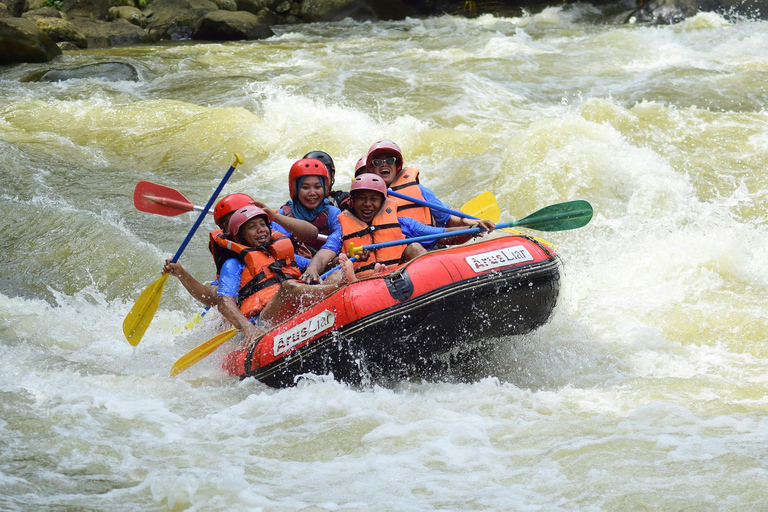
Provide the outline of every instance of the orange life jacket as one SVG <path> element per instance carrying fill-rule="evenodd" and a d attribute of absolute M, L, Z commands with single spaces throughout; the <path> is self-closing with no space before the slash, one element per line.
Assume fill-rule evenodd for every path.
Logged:
<path fill-rule="evenodd" d="M 394 191 L 423 201 L 425 200 L 419 186 L 419 170 L 415 168 L 403 168 L 399 173 L 389 188 Z M 428 208 L 403 199 L 393 197 L 392 199 L 397 202 L 397 215 L 403 217 L 409 217 L 426 225 L 435 226 L 435 221 L 430 209 Z"/>
<path fill-rule="evenodd" d="M 370 226 L 354 215 L 351 210 L 344 211 L 338 218 L 342 228 L 343 247 L 347 248 L 352 241 L 356 247 L 371 244 L 405 239 L 397 218 L 396 204 L 393 199 L 387 198 L 372 221 Z M 377 262 L 389 265 L 395 265 L 399 263 L 406 246 L 405 244 L 377 249 L 371 252 L 367 261 L 357 261 L 353 262 L 356 274 L 373 268 Z"/>
<path fill-rule="evenodd" d="M 243 315 L 249 318 L 256 316 L 269 302 L 277 292 L 282 282 L 291 279 L 297 278 L 302 274 L 295 262 L 295 255 L 290 238 L 279 232 L 272 232 L 271 239 L 268 243 L 258 247 L 250 247 L 231 241 L 227 241 L 226 248 L 236 253 L 238 258 L 245 263 L 246 267 L 241 276 L 240 290 L 236 301 Z"/>
<path fill-rule="evenodd" d="M 213 257 L 216 267 L 216 275 L 218 280 L 223 264 L 227 260 L 234 257 L 238 257 L 238 254 L 227 248 L 227 244 L 232 242 L 227 235 L 226 236 L 220 228 L 209 233 L 209 249 Z"/>

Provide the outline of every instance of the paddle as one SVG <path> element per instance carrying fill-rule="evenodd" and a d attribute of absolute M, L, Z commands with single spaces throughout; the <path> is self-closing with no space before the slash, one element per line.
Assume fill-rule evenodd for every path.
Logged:
<path fill-rule="evenodd" d="M 134 192 L 134 204 L 137 209 L 144 212 L 157 214 L 167 216 L 176 216 L 193 210 L 202 211 L 203 207 L 195 205 L 189 201 L 179 192 L 172 188 L 147 181 L 140 181 L 136 186 Z M 213 210 L 207 213 L 213 214 Z"/>
<path fill-rule="evenodd" d="M 144 212 L 157 214 L 167 216 L 176 216 L 192 210 L 202 211 L 203 207 L 195 205 L 190 202 L 178 191 L 172 188 L 146 181 L 142 181 L 137 184 L 134 193 L 134 203 L 137 209 Z M 327 240 L 327 235 L 320 234 L 316 235 L 318 240 Z M 213 210 L 207 213 L 213 214 Z"/>
<path fill-rule="evenodd" d="M 473 218 L 480 218 L 489 220 L 495 223 L 499 221 L 500 217 L 500 210 L 495 197 L 491 192 L 483 192 L 462 206 L 461 211 L 467 214 Z"/>
<path fill-rule="evenodd" d="M 237 329 L 232 328 L 211 338 L 207 341 L 191 350 L 179 358 L 173 365 L 171 369 L 170 375 L 175 376 L 184 371 L 195 364 L 200 360 L 204 358 L 225 342 L 237 334 Z"/>
<path fill-rule="evenodd" d="M 592 218 L 593 210 L 590 204 L 583 200 L 578 200 L 556 204 L 541 209 L 520 220 L 495 225 L 497 229 L 501 229 L 520 226 L 541 231 L 562 231 L 580 228 L 587 224 Z M 358 252 L 399 245 L 478 233 L 482 231 L 482 227 L 465 229 L 432 235 L 428 235 L 407 239 L 366 245 L 359 247 L 350 247 L 350 255 Z"/>
<path fill-rule="evenodd" d="M 495 223 L 500 217 L 500 212 L 495 198 L 491 192 L 484 192 L 468 203 L 459 211 L 415 198 L 388 189 L 388 195 L 409 201 L 416 204 L 463 218 L 480 219 L 488 219 Z M 478 215 L 489 215 L 481 217 L 472 215 L 467 211 L 476 211 Z M 467 205 L 470 205 L 471 210 L 467 210 Z M 495 216 L 495 219 L 490 217 Z"/>
<path fill-rule="evenodd" d="M 481 219 L 486 219 L 496 223 L 500 218 L 500 212 L 498 204 L 494 196 L 491 192 L 485 192 L 479 195 L 467 203 L 458 211 L 430 203 L 389 190 L 388 191 L 389 195 L 403 199 L 437 210 L 441 211 L 464 218 Z M 534 237 L 534 239 L 547 245 L 555 247 L 549 241 Z M 512 233 L 519 234 L 519 231 L 511 229 L 504 229 Z"/>
<path fill-rule="evenodd" d="M 137 346 L 153 318 L 158 308 L 164 286 L 169 274 L 164 274 L 154 282 L 141 294 L 125 319 L 123 325 L 123 332 L 130 345 Z M 242 157 L 235 152 L 235 159 L 204 208 L 171 261 L 171 263 L 176 263 L 226 183 L 234 171 L 238 163 L 242 163 Z"/>

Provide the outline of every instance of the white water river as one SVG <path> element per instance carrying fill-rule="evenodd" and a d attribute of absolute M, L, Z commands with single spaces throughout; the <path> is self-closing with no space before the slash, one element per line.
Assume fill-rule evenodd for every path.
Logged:
<path fill-rule="evenodd" d="M 282 27 L 272 39 L 255 42 L 124 47 L 67 54 L 53 62 L 0 69 L 0 397 L 0 510 L 19 510 L 507 511 L 758 510 L 768 509 L 768 174 L 768 23 L 701 14 L 676 26 L 653 27 L 594 23 L 595 7 L 581 3 L 522 18 L 456 17 L 373 23 L 348 22 Z M 509 339 L 469 378 L 355 389 L 321 376 L 304 380 L 295 388 L 275 391 L 253 380 L 233 381 L 220 370 L 218 352 L 177 378 L 167 376 L 172 362 L 207 337 L 173 333 L 200 309 L 174 279 L 169 281 L 151 328 L 136 349 L 124 340 L 121 323 L 139 294 L 158 277 L 164 259 L 173 255 L 194 221 L 194 216 L 162 217 L 136 211 L 130 198 L 139 179 L 174 187 L 203 206 L 238 151 L 245 160 L 224 190 L 247 192 L 277 208 L 286 198 L 289 165 L 311 149 L 327 150 L 337 162 L 337 188 L 347 188 L 355 163 L 372 142 L 384 138 L 399 142 L 409 165 L 421 168 L 424 183 L 455 207 L 488 189 L 496 195 L 505 220 L 522 217 L 546 205 L 576 199 L 590 200 L 596 216 L 586 228 L 544 236 L 558 246 L 565 265 L 559 306 L 549 324 L 528 336 Z M 42 70 L 109 61 L 130 63 L 140 71 L 140 82 L 77 80 L 53 83 L 23 81 Z M 206 246 L 207 221 L 180 260 L 203 281 L 214 273 Z"/>

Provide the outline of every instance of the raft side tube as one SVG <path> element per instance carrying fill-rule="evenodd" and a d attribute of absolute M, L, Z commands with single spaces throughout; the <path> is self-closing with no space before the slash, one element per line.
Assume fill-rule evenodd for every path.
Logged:
<path fill-rule="evenodd" d="M 393 272 L 352 283 L 269 332 L 244 357 L 239 350 L 227 357 L 227 371 L 240 377 L 253 376 L 272 386 L 290 386 L 301 373 L 333 373 L 336 378 L 348 382 L 357 382 L 366 374 L 373 378 L 403 375 L 415 371 L 439 354 L 462 349 L 484 337 L 523 334 L 545 324 L 554 308 L 559 290 L 559 260 L 550 249 L 523 235 L 507 235 L 467 245 L 452 247 L 423 255 Z"/>

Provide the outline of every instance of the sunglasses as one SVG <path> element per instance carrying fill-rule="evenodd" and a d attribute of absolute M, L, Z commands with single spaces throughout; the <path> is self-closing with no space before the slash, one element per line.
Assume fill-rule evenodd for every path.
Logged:
<path fill-rule="evenodd" d="M 388 157 L 383 159 L 377 158 L 372 159 L 372 163 L 374 167 L 380 167 L 385 164 L 390 166 L 395 164 L 397 159 L 395 158 L 397 157 Z"/>

